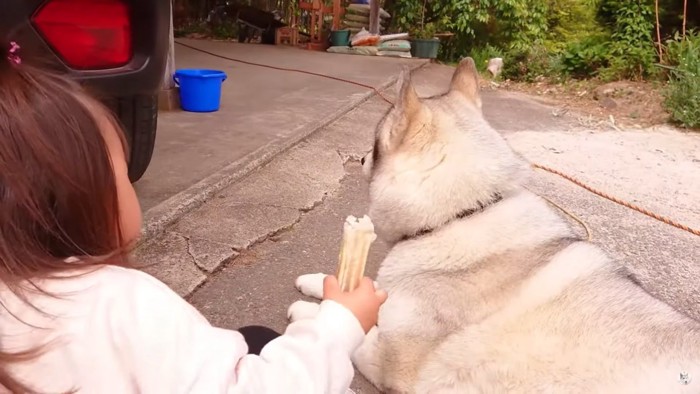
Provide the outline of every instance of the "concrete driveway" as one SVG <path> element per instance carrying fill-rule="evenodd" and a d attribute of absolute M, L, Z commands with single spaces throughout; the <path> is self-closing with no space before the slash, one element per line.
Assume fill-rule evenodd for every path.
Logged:
<path fill-rule="evenodd" d="M 345 164 L 363 155 L 371 146 L 375 125 L 389 105 L 375 97 L 323 128 L 270 163 L 229 186 L 215 190 L 212 198 L 200 207 L 177 217 L 175 222 L 155 237 L 147 239 L 136 255 L 145 263 L 158 264 L 148 269 L 183 295 L 187 295 L 211 278 L 216 278 L 219 268 L 229 263 L 236 265 L 239 255 L 255 255 L 255 245 L 286 229 L 292 228 L 309 212 L 318 208 L 346 176 Z M 700 211 L 696 205 L 700 194 L 700 135 L 680 132 L 670 128 L 639 130 L 596 130 L 580 127 L 573 118 L 554 116 L 556 108 L 540 104 L 524 95 L 484 91 L 484 113 L 491 124 L 506 137 L 514 148 L 527 159 L 562 170 L 601 190 L 696 228 L 700 227 Z M 634 261 L 629 267 L 653 292 L 682 310 L 691 306 L 689 313 L 700 319 L 700 308 L 693 308 L 700 296 L 700 289 L 695 278 L 700 277 L 700 243 L 697 237 L 605 200 L 551 174 L 536 172 L 529 186 L 535 191 L 549 197 L 586 221 L 593 230 L 593 239 L 617 257 Z M 445 90 L 452 70 L 447 67 L 431 65 L 416 72 L 414 78 L 422 95 L 431 95 Z M 277 286 L 289 286 L 299 268 L 278 267 L 275 273 Z M 281 305 L 292 300 L 276 296 Z M 355 198 L 360 202 L 365 201 L 365 196 Z M 393 92 L 386 92 L 391 100 Z"/>
<path fill-rule="evenodd" d="M 179 111 L 160 112 L 157 138 L 153 159 L 146 175 L 135 185 L 148 222 L 158 222 L 170 213 L 201 199 L 209 188 L 197 183 L 207 178 L 206 184 L 210 185 L 229 181 L 228 177 L 237 175 L 253 162 L 255 166 L 324 125 L 336 119 L 369 97 L 372 91 L 363 87 L 315 76 L 248 65 L 219 58 L 176 44 L 176 62 L 178 68 L 205 68 L 223 70 L 229 76 L 223 85 L 221 110 L 214 113 L 202 114 Z M 177 41 L 223 56 L 280 67 L 300 69 L 346 79 L 377 88 L 386 87 L 403 67 L 417 68 L 426 63 L 422 60 L 356 56 L 322 53 L 288 47 L 183 39 Z"/>
<path fill-rule="evenodd" d="M 144 177 L 135 185 L 145 214 L 145 236 L 149 237 L 163 230 L 178 217 L 210 198 L 215 191 L 244 176 L 301 140 L 336 120 L 372 96 L 375 92 L 365 87 L 301 73 L 277 70 L 226 60 L 189 48 L 193 47 L 215 54 L 244 61 L 323 74 L 381 89 L 390 86 L 402 68 L 418 69 L 428 63 L 424 60 L 358 56 L 322 53 L 281 46 L 254 45 L 229 42 L 180 39 L 184 45 L 176 45 L 177 68 L 206 68 L 224 70 L 229 77 L 223 84 L 221 110 L 215 113 L 201 114 L 181 111 L 161 112 L 153 161 Z M 544 107 L 533 102 L 527 105 L 516 105 L 520 96 L 500 93 L 490 96 L 499 104 L 487 107 L 486 112 L 494 124 L 504 130 L 540 129 L 545 118 L 532 116 Z M 419 80 L 432 80 L 449 75 L 448 66 L 434 66 L 416 76 Z M 550 126 L 568 124 L 568 120 L 546 118 Z M 499 116 L 504 110 L 511 111 L 510 116 Z"/>

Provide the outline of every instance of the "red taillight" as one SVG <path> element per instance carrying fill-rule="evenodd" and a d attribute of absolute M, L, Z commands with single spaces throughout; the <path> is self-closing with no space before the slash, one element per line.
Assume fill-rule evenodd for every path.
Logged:
<path fill-rule="evenodd" d="M 49 0 L 33 15 L 33 23 L 48 43 L 69 66 L 76 69 L 101 69 L 118 67 L 127 64 L 132 58 L 131 26 L 128 6 L 121 0 Z"/>

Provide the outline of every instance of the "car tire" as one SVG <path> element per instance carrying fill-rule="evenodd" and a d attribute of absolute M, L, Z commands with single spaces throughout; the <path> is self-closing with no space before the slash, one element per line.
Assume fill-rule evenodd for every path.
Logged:
<path fill-rule="evenodd" d="M 150 163 L 154 148 L 156 136 L 158 109 L 157 95 L 141 95 L 131 97 L 114 99 L 109 101 L 108 105 L 112 110 L 120 122 L 124 130 L 126 139 L 129 145 L 130 156 L 128 166 L 129 177 L 132 183 L 137 182 L 145 173 Z"/>

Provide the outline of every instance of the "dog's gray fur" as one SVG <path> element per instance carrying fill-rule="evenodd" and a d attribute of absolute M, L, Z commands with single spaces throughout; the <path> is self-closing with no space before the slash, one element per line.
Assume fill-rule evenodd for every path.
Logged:
<path fill-rule="evenodd" d="M 571 228 L 545 201 L 521 188 L 521 181 L 529 168 L 483 118 L 477 75 L 473 61 L 468 58 L 459 63 L 448 94 L 420 100 L 406 71 L 398 82 L 398 101 L 378 127 L 375 148 L 363 165 L 370 180 L 370 214 L 379 235 L 393 245 L 378 273 L 377 284 L 390 294 L 381 310 L 378 326 L 371 330 L 352 362 L 364 376 L 385 392 L 425 393 L 700 393 L 700 325 L 649 295 L 596 246 L 575 239 Z M 319 297 L 323 274 L 302 275 L 296 282 L 302 292 Z M 290 318 L 297 319 L 315 314 L 316 306 L 299 302 L 290 307 Z M 487 206 L 467 217 L 459 214 Z M 494 195 L 503 197 L 494 204 Z"/>

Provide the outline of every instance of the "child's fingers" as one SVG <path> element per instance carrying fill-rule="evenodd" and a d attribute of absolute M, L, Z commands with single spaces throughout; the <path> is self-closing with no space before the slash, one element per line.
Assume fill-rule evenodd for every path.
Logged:
<path fill-rule="evenodd" d="M 374 287 L 374 282 L 371 278 L 367 277 L 363 277 L 358 286 L 358 288 L 368 289 L 375 290 Z"/>
<path fill-rule="evenodd" d="M 340 289 L 339 284 L 337 278 L 333 275 L 326 275 L 325 279 L 324 277 L 323 288 L 324 298 L 331 297 L 335 295 L 340 293 Z"/>
<path fill-rule="evenodd" d="M 372 279 L 368 277 L 364 277 L 358 286 L 358 290 L 369 292 L 373 292 L 377 298 L 380 304 L 384 303 L 388 297 L 387 291 L 381 290 L 377 290 Z"/>

